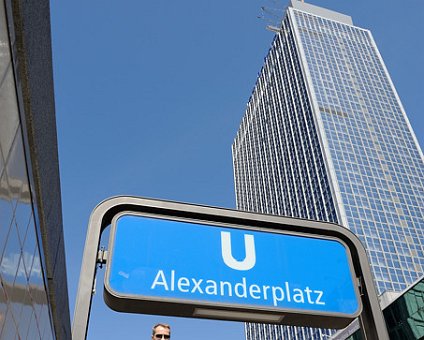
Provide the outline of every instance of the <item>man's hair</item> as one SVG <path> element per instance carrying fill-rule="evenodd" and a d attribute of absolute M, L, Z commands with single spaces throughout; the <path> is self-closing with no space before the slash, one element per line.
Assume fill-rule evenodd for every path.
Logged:
<path fill-rule="evenodd" d="M 152 335 L 156 334 L 155 333 L 155 331 L 157 327 L 161 327 L 169 329 L 169 331 L 171 330 L 170 325 L 161 323 L 157 323 L 159 324 L 154 325 L 152 329 Z"/>

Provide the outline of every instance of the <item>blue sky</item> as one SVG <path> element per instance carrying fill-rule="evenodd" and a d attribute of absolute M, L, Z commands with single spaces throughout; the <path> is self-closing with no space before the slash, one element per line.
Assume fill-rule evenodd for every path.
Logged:
<path fill-rule="evenodd" d="M 199 1 L 73 0 L 75 1 L 51 1 L 51 12 L 56 108 L 70 306 L 73 313 L 86 230 L 90 212 L 103 199 L 116 195 L 134 195 L 233 208 L 235 204 L 231 155 L 231 146 L 247 102 L 274 34 L 266 30 L 267 21 L 258 18 L 263 5 L 276 16 L 266 15 L 275 24 L 278 11 L 287 5 L 286 1 L 267 0 Z M 409 0 L 406 7 L 395 1 L 338 0 L 313 0 L 312 3 L 350 15 L 357 26 L 369 28 L 372 32 L 419 141 L 423 146 L 424 122 L 422 104 L 424 69 L 424 46 L 422 38 L 424 15 L 424 1 Z M 102 275 L 97 280 L 97 293 L 94 298 L 88 339 L 149 339 L 151 325 L 159 321 L 169 322 L 173 327 L 173 340 L 244 339 L 242 323 L 199 320 L 116 313 L 104 305 L 102 294 Z"/>

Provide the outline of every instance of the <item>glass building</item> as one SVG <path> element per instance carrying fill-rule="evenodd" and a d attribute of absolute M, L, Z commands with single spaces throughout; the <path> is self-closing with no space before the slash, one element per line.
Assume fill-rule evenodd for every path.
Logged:
<path fill-rule="evenodd" d="M 424 165 L 422 152 L 370 31 L 354 26 L 351 17 L 298 1 L 292 0 L 289 5 L 260 72 L 232 147 L 237 207 L 244 210 L 335 222 L 347 227 L 358 236 L 367 250 L 378 293 L 403 291 L 424 274 Z M 246 339 L 326 339 L 332 331 L 328 330 L 246 324 Z"/>
<path fill-rule="evenodd" d="M 394 298 L 389 298 L 387 302 L 383 300 L 380 302 L 388 330 L 389 336 L 391 340 L 418 340 L 424 338 L 424 276 L 404 292 L 400 293 Z M 336 333 L 331 338 L 331 340 L 364 340 L 359 330 L 359 322 L 354 322 L 346 328 Z"/>
<path fill-rule="evenodd" d="M 63 236 L 54 103 L 49 13 L 49 0 L 25 2 L 2 0 L 0 4 L 0 283 L 0 339 L 71 339 Z"/>

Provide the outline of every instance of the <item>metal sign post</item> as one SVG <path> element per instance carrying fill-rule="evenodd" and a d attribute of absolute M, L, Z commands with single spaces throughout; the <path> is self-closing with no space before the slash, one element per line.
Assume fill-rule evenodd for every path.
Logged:
<path fill-rule="evenodd" d="M 357 237 L 348 230 L 335 224 L 164 201 L 132 197 L 116 197 L 104 201 L 95 208 L 90 218 L 77 296 L 72 334 L 74 340 L 86 339 L 95 276 L 97 267 L 101 232 L 109 225 L 113 225 L 110 236 L 104 294 L 106 303 L 115 310 L 128 312 L 249 321 L 329 328 L 342 328 L 359 315 L 366 338 L 386 340 L 388 336 L 383 316 L 380 309 L 365 251 Z M 158 244 L 167 251 L 156 252 Z"/>

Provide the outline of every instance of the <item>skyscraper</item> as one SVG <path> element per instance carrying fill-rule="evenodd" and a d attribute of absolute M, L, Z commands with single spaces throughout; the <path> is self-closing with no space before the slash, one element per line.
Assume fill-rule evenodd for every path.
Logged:
<path fill-rule="evenodd" d="M 424 165 L 422 152 L 370 31 L 354 26 L 349 16 L 297 1 L 291 0 L 257 80 L 232 148 L 237 205 L 238 209 L 335 222 L 350 229 L 360 238 L 367 250 L 378 292 L 401 291 L 414 282 L 424 273 Z M 295 339 L 319 338 L 328 331 L 248 324 L 246 328 L 247 339 Z"/>

